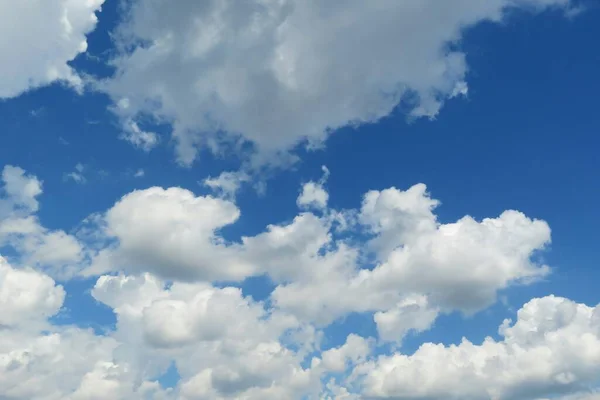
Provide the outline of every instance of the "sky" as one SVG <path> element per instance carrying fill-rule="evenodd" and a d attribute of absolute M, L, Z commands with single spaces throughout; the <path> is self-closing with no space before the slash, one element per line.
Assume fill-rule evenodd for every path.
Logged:
<path fill-rule="evenodd" d="M 234 0 L 0 0 L 0 263 L 0 400 L 286 400 L 464 399 L 469 400 L 600 400 L 600 307 L 597 235 L 600 168 L 597 107 L 600 61 L 600 4 L 593 0 L 382 0 L 378 1 Z"/>

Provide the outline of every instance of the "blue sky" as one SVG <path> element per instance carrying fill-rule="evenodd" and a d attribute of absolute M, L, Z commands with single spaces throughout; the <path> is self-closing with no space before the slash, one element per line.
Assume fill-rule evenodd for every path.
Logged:
<path fill-rule="evenodd" d="M 243 6 L 223 0 L 193 2 L 92 0 L 87 3 L 27 0 L 28 7 L 0 5 L 0 47 L 9 55 L 0 70 L 0 260 L 0 399 L 555 399 L 596 400 L 600 361 L 600 316 L 596 249 L 600 166 L 596 95 L 600 89 L 599 8 L 592 0 L 464 1 L 448 6 L 433 1 L 347 2 L 250 1 Z"/>

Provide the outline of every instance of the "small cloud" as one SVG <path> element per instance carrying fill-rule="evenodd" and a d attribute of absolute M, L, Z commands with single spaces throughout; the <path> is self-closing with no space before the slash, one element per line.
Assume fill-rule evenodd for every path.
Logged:
<path fill-rule="evenodd" d="M 302 186 L 302 191 L 297 200 L 297 204 L 300 208 L 305 209 L 311 208 L 323 210 L 327 207 L 329 196 L 328 192 L 323 188 L 328 179 L 330 174 L 329 170 L 326 166 L 322 166 L 323 175 L 318 182 L 309 181 Z"/>
<path fill-rule="evenodd" d="M 70 142 L 69 142 L 61 136 L 61 137 L 58 138 L 58 141 L 63 145 L 70 145 Z"/>
<path fill-rule="evenodd" d="M 587 10 L 585 5 L 581 4 L 576 4 L 578 5 L 573 5 L 567 8 L 565 12 L 565 16 L 569 19 L 572 19 L 578 16 Z"/>
<path fill-rule="evenodd" d="M 203 181 L 203 184 L 211 189 L 221 196 L 228 198 L 233 198 L 244 182 L 248 182 L 250 180 L 250 176 L 244 172 L 239 171 L 237 172 L 223 172 L 216 178 L 209 177 Z"/>
<path fill-rule="evenodd" d="M 143 169 L 139 169 L 135 172 L 134 177 L 139 178 L 144 177 L 145 175 L 145 171 Z"/>
<path fill-rule="evenodd" d="M 30 111 L 29 113 L 33 118 L 41 116 L 44 112 L 45 111 L 44 107 L 39 107 L 39 108 L 31 110 Z"/>
<path fill-rule="evenodd" d="M 75 170 L 71 172 L 64 175 L 64 179 L 67 180 L 72 180 L 76 183 L 79 184 L 83 184 L 87 182 L 87 180 L 83 174 L 85 167 L 83 164 L 79 163 L 75 165 Z"/>
<path fill-rule="evenodd" d="M 144 151 L 149 152 L 153 148 L 159 143 L 159 137 L 156 133 L 142 130 L 137 123 L 129 119 L 124 125 L 125 131 L 120 135 L 121 139 L 128 141 L 136 147 Z"/>

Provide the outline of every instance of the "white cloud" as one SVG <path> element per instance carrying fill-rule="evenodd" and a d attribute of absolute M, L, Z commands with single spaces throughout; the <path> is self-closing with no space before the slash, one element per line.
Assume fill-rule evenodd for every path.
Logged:
<path fill-rule="evenodd" d="M 203 182 L 203 184 L 209 187 L 219 195 L 229 198 L 233 198 L 243 183 L 250 181 L 250 175 L 240 171 L 238 172 L 224 172 L 215 178 L 211 177 L 206 178 Z"/>
<path fill-rule="evenodd" d="M 428 330 L 440 313 L 457 309 L 469 312 L 483 308 L 495 301 L 496 291 L 518 281 L 528 282 L 547 273 L 546 267 L 531 260 L 532 254 L 546 245 L 551 234 L 547 224 L 511 210 L 480 222 L 466 216 L 453 223 L 440 224 L 433 212 L 439 202 L 429 196 L 423 184 L 405 190 L 368 191 L 358 212 L 358 223 L 344 231 L 344 236 L 370 234 L 370 242 L 340 239 L 335 230 L 338 212 L 324 207 L 321 217 L 305 211 L 289 222 L 268 226 L 263 233 L 228 244 L 217 231 L 237 220 L 240 212 L 233 202 L 208 196 L 198 196 L 181 188 L 152 188 L 127 194 L 92 225 L 99 232 L 101 251 L 92 267 L 122 274 L 100 276 L 90 294 L 117 314 L 116 329 L 103 335 L 73 327 L 54 327 L 46 320 L 60 310 L 66 293 L 52 278 L 32 269 L 10 266 L 0 259 L 0 396 L 19 400 L 198 399 L 292 399 L 308 397 L 326 399 L 392 398 L 429 399 L 449 394 L 449 398 L 514 400 L 571 395 L 563 400 L 593 400 L 584 390 L 594 384 L 600 370 L 600 309 L 553 297 L 532 300 L 519 311 L 517 323 L 504 322 L 500 331 L 505 339 L 476 345 L 465 340 L 455 347 L 426 343 L 413 355 L 396 354 L 375 356 L 376 339 L 350 334 L 342 345 L 321 352 L 321 327 L 352 312 L 373 311 L 380 342 L 400 342 L 407 333 Z M 57 233 L 45 230 L 34 215 L 12 213 L 0 223 L 0 229 L 23 238 L 14 248 L 29 260 L 52 260 L 60 246 L 48 238 Z M 208 280 L 238 279 L 266 273 L 278 286 L 268 302 L 257 302 L 235 287 L 215 287 Z M 36 178 L 17 170 L 18 183 L 3 191 L 6 204 L 29 204 L 26 210 L 37 209 L 41 186 Z M 163 389 L 155 380 L 173 361 L 182 379 L 174 389 Z M 363 263 L 373 249 L 377 260 L 372 269 Z M 47 245 L 32 239 L 43 237 Z"/>
<path fill-rule="evenodd" d="M 143 130 L 139 127 L 137 123 L 129 119 L 124 125 L 124 131 L 120 138 L 129 142 L 135 147 L 147 152 L 156 147 L 159 143 L 159 137 L 156 133 L 148 131 Z"/>
<path fill-rule="evenodd" d="M 17 211 L 21 211 L 26 214 L 38 211 L 39 206 L 37 198 L 42 192 L 42 184 L 35 176 L 27 175 L 23 169 L 15 166 L 7 165 L 2 169 L 2 177 L 3 187 L 0 193 L 4 195 L 0 199 L 0 219 L 11 213 Z"/>
<path fill-rule="evenodd" d="M 467 216 L 453 223 L 440 224 L 432 212 L 438 201 L 431 198 L 422 183 L 403 191 L 393 188 L 380 192 L 372 191 L 366 194 L 358 218 L 372 238 L 365 250 L 362 239 L 352 237 L 362 234 L 359 226 L 346 227 L 344 240 L 337 239 L 338 211 L 325 209 L 321 217 L 304 211 L 288 223 L 268 225 L 265 231 L 254 236 L 245 236 L 238 242 L 226 242 L 218 231 L 237 221 L 240 212 L 233 202 L 208 196 L 197 196 L 182 188 L 152 188 L 127 194 L 101 217 L 97 225 L 101 230 L 100 250 L 94 255 L 85 275 L 124 271 L 135 274 L 147 271 L 163 278 L 179 281 L 240 281 L 248 277 L 266 274 L 278 285 L 270 297 L 275 305 L 305 321 L 324 325 L 351 312 L 378 312 L 375 317 L 383 340 L 398 341 L 411 330 L 420 331 L 427 329 L 439 313 L 460 310 L 467 313 L 476 312 L 495 302 L 498 291 L 514 283 L 528 283 L 546 275 L 550 269 L 531 258 L 550 241 L 550 229 L 544 221 L 533 220 L 516 211 L 506 211 L 498 217 L 477 221 Z M 371 248 L 376 251 L 377 261 L 373 269 L 363 264 Z"/>
<path fill-rule="evenodd" d="M 371 233 L 375 235 L 370 244 L 376 252 L 379 259 L 385 260 L 394 249 L 421 235 L 428 234 L 436 229 L 437 221 L 433 211 L 441 202 L 431 199 L 424 184 L 417 184 L 405 191 L 392 188 L 381 191 L 370 191 L 364 196 L 359 217 L 359 221 L 368 228 Z"/>
<path fill-rule="evenodd" d="M 127 349 L 143 357 L 143 366 L 159 362 L 166 357 L 174 360 L 182 380 L 178 390 L 180 399 L 260 399 L 299 398 L 318 383 L 318 375 L 300 366 L 302 358 L 299 354 L 285 347 L 279 340 L 283 333 L 299 328 L 296 320 L 279 313 L 268 312 L 262 305 L 242 296 L 240 289 L 230 287 L 216 288 L 204 283 L 192 284 L 176 283 L 167 288 L 164 283 L 149 275 L 137 276 L 104 276 L 99 278 L 92 293 L 95 298 L 114 308 L 118 318 L 117 330 L 114 335 L 127 344 Z"/>
<path fill-rule="evenodd" d="M 134 272 L 149 271 L 163 277 L 187 280 L 207 279 L 240 280 L 254 273 L 252 267 L 231 257 L 226 244 L 216 233 L 217 230 L 236 221 L 241 213 L 234 204 L 225 200 L 209 197 L 195 196 L 192 192 L 179 188 L 164 189 L 156 187 L 145 190 L 135 191 L 125 196 L 104 215 L 105 231 L 106 237 L 116 239 L 118 243 L 114 246 L 103 249 L 95 258 L 94 262 L 87 273 L 94 274 L 125 268 Z"/>
<path fill-rule="evenodd" d="M 448 4 L 433 0 L 324 3 L 312 0 L 252 0 L 241 4 L 231 0 L 180 1 L 175 8 L 169 0 L 134 2 L 129 15 L 118 31 L 118 44 L 123 48 L 131 49 L 131 44 L 144 43 L 114 58 L 117 74 L 103 86 L 116 102 L 128 105 L 115 109 L 127 122 L 141 116 L 152 115 L 159 121 L 172 123 L 179 161 L 185 165 L 193 162 L 199 147 L 242 138 L 255 144 L 261 153 L 270 154 L 288 150 L 303 140 L 315 147 L 332 131 L 342 126 L 373 122 L 391 113 L 402 99 L 406 99 L 408 112 L 414 116 L 436 116 L 446 99 L 467 92 L 465 54 L 449 44 L 460 42 L 463 30 L 485 20 L 502 21 L 506 8 L 515 7 L 538 11 L 551 7 L 568 7 L 569 0 L 469 0 Z"/>
<path fill-rule="evenodd" d="M 0 246 L 9 246 L 17 251 L 19 264 L 26 265 L 44 270 L 56 277 L 63 278 L 74 275 L 79 268 L 78 264 L 82 259 L 84 249 L 77 239 L 61 230 L 50 230 L 44 227 L 34 213 L 38 210 L 39 204 L 37 199 L 42 193 L 42 183 L 34 176 L 28 175 L 20 167 L 7 166 L 3 169 L 0 202 Z"/>
<path fill-rule="evenodd" d="M 418 333 L 429 329 L 437 318 L 440 309 L 429 307 L 427 296 L 419 295 L 421 296 L 408 297 L 397 304 L 389 310 L 375 313 L 374 317 L 379 337 L 382 341 L 399 342 L 411 331 Z"/>
<path fill-rule="evenodd" d="M 84 165 L 80 163 L 78 163 L 75 167 L 74 171 L 65 174 L 64 176 L 65 180 L 71 180 L 79 184 L 83 184 L 87 182 L 87 180 L 83 173 L 85 169 Z"/>
<path fill-rule="evenodd" d="M 49 332 L 0 331 L 0 398 L 20 400 L 147 400 L 166 400 L 167 396 L 157 383 L 138 378 L 139 371 L 132 370 L 126 362 L 117 363 L 114 359 L 119 343 L 110 337 L 96 335 L 92 332 L 72 327 L 56 328 Z"/>
<path fill-rule="evenodd" d="M 0 330 L 9 327 L 19 326 L 25 324 L 44 322 L 46 318 L 56 314 L 59 310 L 63 303 L 65 293 L 62 287 L 56 285 L 50 277 L 30 269 L 17 270 L 10 266 L 6 260 L 0 256 Z"/>
<path fill-rule="evenodd" d="M 87 49 L 86 35 L 95 28 L 97 20 L 95 12 L 99 10 L 105 0 L 21 0 L 19 1 L 3 1 L 0 5 L 0 52 L 2 59 L 0 66 L 0 98 L 8 98 L 17 96 L 25 91 L 58 81 L 64 82 L 79 88 L 83 81 L 67 63 Z"/>
<path fill-rule="evenodd" d="M 359 363 L 364 362 L 370 354 L 372 350 L 372 343 L 369 341 L 355 334 L 350 334 L 343 345 L 337 348 L 330 349 L 322 353 L 322 365 L 326 370 L 334 372 L 344 372 L 349 365 L 353 365 Z"/>
<path fill-rule="evenodd" d="M 335 257 L 322 257 L 318 254 L 320 249 L 330 242 L 329 222 L 310 213 L 300 214 L 289 224 L 267 226 L 266 231 L 255 236 L 242 238 L 240 243 L 228 243 L 217 233 L 220 229 L 235 222 L 241 213 L 232 201 L 206 196 L 196 196 L 190 191 L 179 188 L 155 188 L 133 192 L 125 196 L 102 217 L 103 231 L 108 240 L 116 239 L 116 243 L 101 250 L 95 257 L 85 274 L 96 275 L 111 271 L 125 270 L 132 273 L 148 271 L 164 278 L 187 281 L 208 280 L 231 280 L 238 281 L 250 276 L 268 273 L 277 281 L 294 280 L 318 274 L 322 263 L 336 262 Z"/>
<path fill-rule="evenodd" d="M 309 181 L 302 186 L 302 190 L 297 200 L 298 207 L 307 209 L 312 208 L 319 210 L 326 209 L 329 198 L 329 194 L 323 187 L 329 176 L 329 170 L 324 165 L 322 168 L 324 175 L 318 182 Z"/>
<path fill-rule="evenodd" d="M 517 322 L 512 326 L 508 320 L 501 326 L 502 342 L 488 338 L 480 345 L 476 345 L 465 339 L 458 345 L 446 346 L 439 344 L 425 343 L 411 356 L 399 354 L 379 357 L 375 362 L 369 362 L 357 367 L 356 375 L 365 375 L 363 394 L 367 397 L 397 399 L 427 399 L 438 398 L 479 400 L 488 399 L 509 399 L 513 400 L 538 399 L 555 394 L 578 392 L 587 386 L 596 384 L 600 371 L 600 308 L 575 303 L 567 299 L 550 296 L 532 300 L 519 311 Z"/>
<path fill-rule="evenodd" d="M 142 371 L 133 370 L 126 360 L 117 361 L 119 343 L 113 338 L 70 326 L 57 327 L 48 322 L 48 318 L 57 314 L 63 305 L 66 294 L 62 286 L 56 284 L 52 278 L 40 272 L 27 268 L 14 268 L 0 255 L 0 398 L 20 400 L 90 400 L 141 399 L 167 400 L 166 395 L 157 383 L 144 380 Z"/>
<path fill-rule="evenodd" d="M 342 241 L 333 242 L 330 236 L 323 236 L 321 243 L 317 242 L 315 234 L 307 235 L 316 241 L 309 253 L 313 267 L 305 271 L 318 271 L 318 274 L 306 273 L 290 282 L 278 286 L 271 296 L 276 305 L 303 318 L 325 324 L 349 312 L 379 311 L 380 327 L 385 330 L 386 319 L 394 319 L 393 314 L 409 311 L 395 309 L 410 302 L 416 296 L 427 296 L 427 306 L 418 308 L 424 315 L 414 316 L 415 325 L 405 329 L 424 330 L 437 311 L 461 310 L 468 313 L 483 309 L 495 301 L 497 291 L 517 282 L 526 283 L 544 276 L 549 272 L 549 268 L 532 260 L 534 253 L 543 249 L 550 239 L 550 229 L 544 221 L 533 220 L 516 211 L 506 211 L 496 218 L 489 218 L 479 221 L 467 216 L 453 223 L 439 224 L 431 209 L 439 202 L 430 198 L 424 185 L 419 184 L 405 191 L 392 188 L 384 191 L 366 193 L 359 219 L 374 236 L 371 242 L 377 250 L 379 261 L 373 269 L 361 268 L 354 252 Z M 330 228 L 325 224 L 325 233 Z"/>

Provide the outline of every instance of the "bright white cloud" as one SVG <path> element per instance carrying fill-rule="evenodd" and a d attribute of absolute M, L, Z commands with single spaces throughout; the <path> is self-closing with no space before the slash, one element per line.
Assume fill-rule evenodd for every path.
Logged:
<path fill-rule="evenodd" d="M 513 400 L 538 399 L 558 393 L 572 393 L 595 384 L 600 374 L 600 308 L 578 304 L 567 299 L 550 296 L 531 300 L 518 313 L 518 319 L 513 326 L 508 320 L 499 328 L 504 340 L 498 342 L 488 337 L 481 345 L 476 345 L 465 339 L 458 345 L 447 346 L 429 343 L 423 345 L 411 356 L 399 354 L 379 357 L 376 361 L 363 364 L 354 372 L 358 375 L 364 374 L 364 393 L 367 397 L 397 399 L 426 399 L 439 398 L 476 400 L 491 399 L 509 399 Z"/>
<path fill-rule="evenodd" d="M 64 278 L 74 275 L 80 268 L 78 264 L 82 260 L 84 249 L 78 240 L 74 237 L 61 230 L 50 230 L 44 227 L 34 213 L 38 211 L 39 205 L 37 198 L 42 194 L 42 184 L 35 176 L 29 175 L 21 168 L 7 165 L 3 170 L 0 191 L 0 246 L 9 246 L 18 252 L 20 264 L 44 270 L 56 277 Z"/>
<path fill-rule="evenodd" d="M 298 321 L 282 314 L 267 312 L 263 305 L 243 297 L 239 288 L 216 288 L 204 283 L 194 284 L 176 283 L 167 288 L 164 283 L 148 275 L 135 277 L 131 276 L 104 276 L 99 278 L 92 293 L 95 298 L 114 308 L 118 318 L 118 326 L 115 336 L 127 344 L 129 350 L 137 349 L 138 354 L 145 354 L 143 364 L 158 363 L 166 357 L 174 359 L 182 380 L 179 389 L 179 399 L 256 399 L 299 398 L 318 383 L 318 374 L 300 366 L 301 356 L 280 343 L 279 338 L 286 332 L 299 329 Z"/>
<path fill-rule="evenodd" d="M 62 287 L 56 285 L 50 277 L 30 269 L 17 270 L 10 266 L 6 260 L 0 256 L 0 329 L 34 323 L 39 323 L 58 312 L 63 303 L 65 293 Z"/>
<path fill-rule="evenodd" d="M 359 217 L 360 222 L 368 228 L 371 233 L 375 235 L 370 244 L 377 254 L 379 259 L 385 260 L 394 249 L 421 235 L 426 235 L 436 229 L 437 221 L 433 211 L 441 202 L 430 198 L 424 184 L 417 184 L 405 191 L 391 188 L 381 191 L 370 191 L 364 196 Z"/>
<path fill-rule="evenodd" d="M 202 145 L 218 151 L 253 143 L 259 157 L 242 163 L 242 171 L 224 173 L 203 181 L 217 196 L 199 196 L 184 188 L 151 188 L 128 193 L 106 211 L 89 217 L 77 238 L 64 231 L 45 228 L 37 215 L 43 182 L 16 166 L 3 167 L 0 184 L 0 248 L 10 253 L 10 263 L 0 255 L 0 399 L 21 400 L 223 400 L 338 399 L 599 400 L 598 392 L 590 391 L 600 377 L 600 306 L 593 307 L 552 296 L 530 300 L 518 313 L 516 322 L 504 321 L 499 332 L 503 339 L 474 344 L 466 339 L 456 345 L 425 343 L 413 354 L 381 354 L 383 343 L 398 347 L 407 334 L 429 330 L 439 315 L 453 311 L 477 312 L 494 303 L 499 289 L 545 277 L 551 270 L 535 256 L 551 241 L 548 224 L 512 210 L 479 221 L 469 216 L 443 224 L 434 213 L 440 202 L 431 197 L 422 183 L 405 190 L 394 188 L 366 192 L 359 210 L 331 210 L 325 166 L 322 180 L 305 182 L 296 201 L 300 213 L 288 221 L 270 224 L 261 232 L 228 242 L 221 232 L 241 218 L 234 195 L 264 163 L 287 165 L 295 159 L 285 152 L 302 142 L 317 147 L 338 127 L 373 122 L 389 114 L 403 100 L 412 116 L 434 117 L 447 99 L 467 93 L 465 56 L 458 48 L 463 30 L 484 20 L 501 21 L 507 8 L 516 7 L 540 11 L 550 7 L 569 7 L 569 0 L 463 0 L 448 5 L 436 0 L 319 2 L 312 0 L 181 0 L 132 1 L 131 13 L 117 29 L 117 46 L 141 39 L 145 44 L 116 55 L 116 76 L 100 85 L 112 97 L 124 125 L 122 138 L 147 152 L 159 143 L 159 135 L 144 128 L 148 118 L 172 125 L 180 163 L 191 164 Z M 86 34 L 94 29 L 102 0 L 24 0 L 0 4 L 0 49 L 5 58 L 0 66 L 0 100 L 57 81 L 79 88 L 83 81 L 67 63 L 86 50 Z M 99 276 L 90 294 L 115 313 L 117 325 L 101 334 L 74 326 L 53 324 L 68 294 L 54 279 L 70 279 L 85 267 L 84 276 Z M 323 327 L 354 312 L 371 314 L 378 332 L 375 338 L 363 338 L 351 332 L 340 346 L 323 349 Z M 236 285 L 248 277 L 266 276 L 276 288 L 264 302 L 256 301 Z M 181 379 L 174 388 L 164 389 L 156 380 L 173 362 Z M 78 183 L 86 182 L 83 164 L 66 176 Z M 143 177 L 141 169 L 129 176 Z"/>
<path fill-rule="evenodd" d="M 39 206 L 37 198 L 42 192 L 42 184 L 35 176 L 27 175 L 23 169 L 15 166 L 7 165 L 2 169 L 2 177 L 3 187 L 0 194 L 4 195 L 0 199 L 0 219 L 17 210 L 27 214 L 37 211 Z"/>
<path fill-rule="evenodd" d="M 326 208 L 329 198 L 328 192 L 324 189 L 324 185 L 329 176 L 329 170 L 324 165 L 322 168 L 324 175 L 318 182 L 309 181 L 302 186 L 302 190 L 297 200 L 298 207 L 303 208 L 313 208 L 318 210 Z"/>
<path fill-rule="evenodd" d="M 240 243 L 228 243 L 219 235 L 218 230 L 235 222 L 241 213 L 232 201 L 206 196 L 195 196 L 192 192 L 179 188 L 151 188 L 146 190 L 133 192 L 125 196 L 103 215 L 101 223 L 104 235 L 109 240 L 117 239 L 115 243 L 99 251 L 87 271 L 86 275 L 96 275 L 111 271 L 125 270 L 131 272 L 148 271 L 167 279 L 186 280 L 231 280 L 238 281 L 250 276 L 268 273 L 277 281 L 297 280 L 322 273 L 322 264 L 340 262 L 344 255 L 321 256 L 318 251 L 331 241 L 330 222 L 309 213 L 300 214 L 289 224 L 267 226 L 266 231 L 255 236 L 242 238 Z"/>
<path fill-rule="evenodd" d="M 241 213 L 232 202 L 211 197 L 195 196 L 192 192 L 179 188 L 164 189 L 155 187 L 146 190 L 135 191 L 125 196 L 106 213 L 103 219 L 106 237 L 117 240 L 116 245 L 103 249 L 96 257 L 86 274 L 99 274 L 114 270 L 125 269 L 135 272 L 148 271 L 163 277 L 184 280 L 239 280 L 253 274 L 254 269 L 242 260 L 236 260 L 216 231 L 236 221 Z"/>
<path fill-rule="evenodd" d="M 364 362 L 370 354 L 372 350 L 372 343 L 365 339 L 355 334 L 350 334 L 342 346 L 325 351 L 321 354 L 323 367 L 328 371 L 339 372 L 344 372 L 349 365 L 353 365 L 359 363 Z"/>
<path fill-rule="evenodd" d="M 128 105 L 115 109 L 127 122 L 141 116 L 151 115 L 159 121 L 172 123 L 179 161 L 184 164 L 192 163 L 200 146 L 214 147 L 224 140 L 231 141 L 240 137 L 255 144 L 261 153 L 271 154 L 288 150 L 303 140 L 314 146 L 326 139 L 328 133 L 342 126 L 373 122 L 389 114 L 403 98 L 413 116 L 435 116 L 447 98 L 466 93 L 465 75 L 468 68 L 464 54 L 450 44 L 460 42 L 463 30 L 485 20 L 501 21 L 507 8 L 516 7 L 539 11 L 552 7 L 568 7 L 569 0 L 469 0 L 448 4 L 433 0 L 328 2 L 299 0 L 254 0 L 243 3 L 228 0 L 180 1 L 175 8 L 169 0 L 135 2 L 128 17 L 118 30 L 118 44 L 129 49 L 133 43 L 145 43 L 115 58 L 116 74 L 104 87 L 117 103 Z"/>
<path fill-rule="evenodd" d="M 216 177 L 211 177 L 207 178 L 202 182 L 218 194 L 228 198 L 233 198 L 243 183 L 250 181 L 250 177 L 247 173 L 241 172 L 224 172 Z"/>
<path fill-rule="evenodd" d="M 383 340 L 398 341 L 411 330 L 420 331 L 427 329 L 439 313 L 459 310 L 469 313 L 483 309 L 494 302 L 498 291 L 514 283 L 527 283 L 547 275 L 549 268 L 532 260 L 534 253 L 543 249 L 550 239 L 550 229 L 544 221 L 533 220 L 516 211 L 506 211 L 498 217 L 477 221 L 467 216 L 453 223 L 440 224 L 432 210 L 440 203 L 428 195 L 425 185 L 420 184 L 403 191 L 394 188 L 366 193 L 357 219 L 372 237 L 366 250 L 361 241 L 337 240 L 340 212 L 322 208 L 322 217 L 303 211 L 289 223 L 268 225 L 265 231 L 254 236 L 242 237 L 240 242 L 226 242 L 219 233 L 220 229 L 235 222 L 241 213 L 232 201 L 206 196 L 199 196 L 180 188 L 152 188 L 127 194 L 101 217 L 98 226 L 104 239 L 85 274 L 92 275 L 122 271 L 135 274 L 147 271 L 163 278 L 181 281 L 240 281 L 248 277 L 266 274 L 278 285 L 270 297 L 276 306 L 305 321 L 326 325 L 350 312 L 377 312 L 376 319 Z M 374 268 L 365 268 L 362 260 L 371 249 L 375 251 L 377 263 Z M 345 236 L 361 234 L 360 225 L 346 227 Z"/>
<path fill-rule="evenodd" d="M 420 295 L 406 298 L 387 311 L 380 311 L 375 313 L 374 317 L 379 337 L 382 341 L 399 342 L 411 331 L 418 333 L 429 329 L 437 318 L 440 309 L 429 307 L 427 296 Z"/>
<path fill-rule="evenodd" d="M 453 223 L 440 224 L 432 211 L 440 202 L 431 198 L 424 185 L 418 184 L 404 191 L 394 188 L 366 193 L 357 218 L 359 225 L 347 226 L 343 236 L 367 233 L 372 237 L 365 248 L 362 240 L 337 239 L 338 211 L 322 208 L 322 217 L 304 211 L 288 223 L 267 226 L 265 231 L 254 236 L 242 237 L 239 242 L 226 242 L 218 230 L 237 221 L 239 211 L 233 202 L 208 196 L 199 196 L 180 188 L 152 188 L 127 194 L 100 218 L 101 246 L 85 275 L 95 275 L 110 272 L 137 274 L 148 271 L 164 279 L 179 281 L 174 287 L 182 291 L 187 282 L 215 281 L 240 281 L 248 277 L 265 274 L 277 285 L 270 297 L 275 309 L 307 324 L 322 327 L 352 312 L 373 312 L 380 341 L 400 343 L 407 334 L 421 332 L 430 328 L 440 313 L 458 310 L 468 313 L 479 311 L 494 303 L 498 291 L 516 283 L 528 283 L 546 275 L 549 268 L 532 260 L 535 252 L 543 249 L 550 239 L 550 229 L 544 221 L 533 220 L 515 211 L 506 211 L 498 217 L 478 221 L 466 216 Z M 215 323 L 221 318 L 208 312 L 211 307 L 228 316 L 241 307 L 245 300 L 224 295 L 222 291 L 212 292 L 200 283 L 191 284 L 200 297 L 179 297 L 163 290 L 161 284 L 146 276 L 143 291 L 150 290 L 152 304 L 130 300 L 125 304 L 137 304 L 144 312 L 136 317 L 141 339 L 159 347 L 179 346 L 195 342 L 198 337 L 223 334 L 225 328 Z M 363 262 L 373 249 L 377 264 L 371 269 Z M 134 289 L 137 285 L 125 278 L 123 285 Z M 205 321 L 215 321 L 209 330 Z M 105 296 L 103 301 L 116 308 Z"/>
<path fill-rule="evenodd" d="M 355 254 L 342 242 L 333 242 L 330 237 L 314 248 L 311 259 L 318 274 L 308 275 L 277 287 L 272 295 L 276 305 L 303 318 L 322 323 L 327 323 L 349 312 L 382 311 L 379 317 L 381 329 L 390 329 L 395 313 L 409 312 L 403 305 L 411 302 L 415 295 L 427 297 L 427 305 L 418 308 L 426 314 L 404 319 L 404 323 L 415 322 L 414 326 L 395 327 L 400 333 L 410 329 L 424 330 L 438 311 L 461 310 L 468 313 L 483 309 L 495 301 L 497 291 L 517 282 L 526 282 L 545 276 L 550 268 L 532 261 L 532 256 L 550 241 L 550 229 L 544 221 L 533 220 L 516 211 L 506 211 L 496 218 L 489 218 L 479 221 L 467 216 L 453 223 L 439 224 L 432 210 L 439 202 L 430 198 L 424 185 L 419 184 L 405 191 L 392 188 L 381 192 L 366 193 L 359 219 L 374 236 L 371 243 L 381 261 L 372 269 L 361 269 Z M 323 255 L 317 253 L 326 250 Z"/>
<path fill-rule="evenodd" d="M 147 400 L 166 400 L 168 396 L 158 383 L 139 379 L 140 371 L 134 370 L 125 362 L 117 363 L 114 359 L 119 343 L 110 337 L 96 335 L 92 332 L 72 327 L 67 327 L 43 333 L 36 333 L 20 331 L 0 331 L 0 398 L 20 400 Z"/>
<path fill-rule="evenodd" d="M 140 394 L 142 390 L 149 392 L 151 383 L 137 384 L 135 373 L 128 372 L 125 364 L 119 365 L 113 363 L 113 353 L 118 344 L 114 339 L 104 336 L 96 336 L 93 332 L 71 327 L 54 327 L 46 319 L 57 314 L 61 308 L 66 294 L 62 286 L 56 285 L 52 278 L 29 268 L 18 269 L 11 266 L 0 255 L 0 398 L 23 400 L 81 400 L 148 399 Z M 110 373 L 104 367 L 104 375 L 101 370 L 103 366 L 112 366 Z"/>
<path fill-rule="evenodd" d="M 0 98 L 8 98 L 17 96 L 25 91 L 58 81 L 64 82 L 75 87 L 80 87 L 82 80 L 67 63 L 87 50 L 86 34 L 95 28 L 97 20 L 95 12 L 100 10 L 103 0 L 21 0 L 19 1 L 3 1 L 0 5 L 0 52 L 2 59 L 0 66 Z"/>
<path fill-rule="evenodd" d="M 392 398 L 431 399 L 449 392 L 450 398 L 514 400 L 549 397 L 557 393 L 573 395 L 564 399 L 593 400 L 582 389 L 594 384 L 600 370 L 600 310 L 553 296 L 530 301 L 519 311 L 517 323 L 504 322 L 501 329 L 502 341 L 487 340 L 479 346 L 466 341 L 454 347 L 424 343 L 415 354 L 374 355 L 377 345 L 392 341 L 397 346 L 407 334 L 429 329 L 439 314 L 453 310 L 478 311 L 495 301 L 497 291 L 517 282 L 527 283 L 547 274 L 548 269 L 531 257 L 549 241 L 551 231 L 545 222 L 531 219 L 513 210 L 479 221 L 466 216 L 453 223 L 440 224 L 433 211 L 439 204 L 420 183 L 404 191 L 394 188 L 366 193 L 360 210 L 335 211 L 323 204 L 319 215 L 301 211 L 291 222 L 269 225 L 262 233 L 226 243 L 218 230 L 236 222 L 241 212 L 232 201 L 194 194 L 181 188 L 152 188 L 129 193 L 106 212 L 92 218 L 89 248 L 82 249 L 70 236 L 43 228 L 33 213 L 42 190 L 39 180 L 14 167 L 5 181 L 3 202 L 10 205 L 9 213 L 0 223 L 0 234 L 33 267 L 64 262 L 75 254 L 97 251 L 87 273 L 116 272 L 120 274 L 99 276 L 91 294 L 96 300 L 111 308 L 117 317 L 116 330 L 100 335 L 74 327 L 54 327 L 46 320 L 62 308 L 65 290 L 42 272 L 0 263 L 0 396 L 22 400 L 152 399 L 157 400 L 296 399 L 306 397 L 326 399 Z M 343 345 L 321 351 L 322 327 L 352 312 L 372 312 L 378 338 L 363 338 L 351 333 Z M 245 296 L 240 288 L 214 286 L 210 280 L 238 280 L 266 273 L 277 286 L 266 304 Z M 174 389 L 164 389 L 154 380 L 174 362 L 181 379 Z M 337 230 L 343 215 L 355 215 L 355 223 L 344 225 L 342 240 Z M 374 254 L 375 266 L 364 264 Z M 361 240 L 347 238 L 361 234 Z"/>

